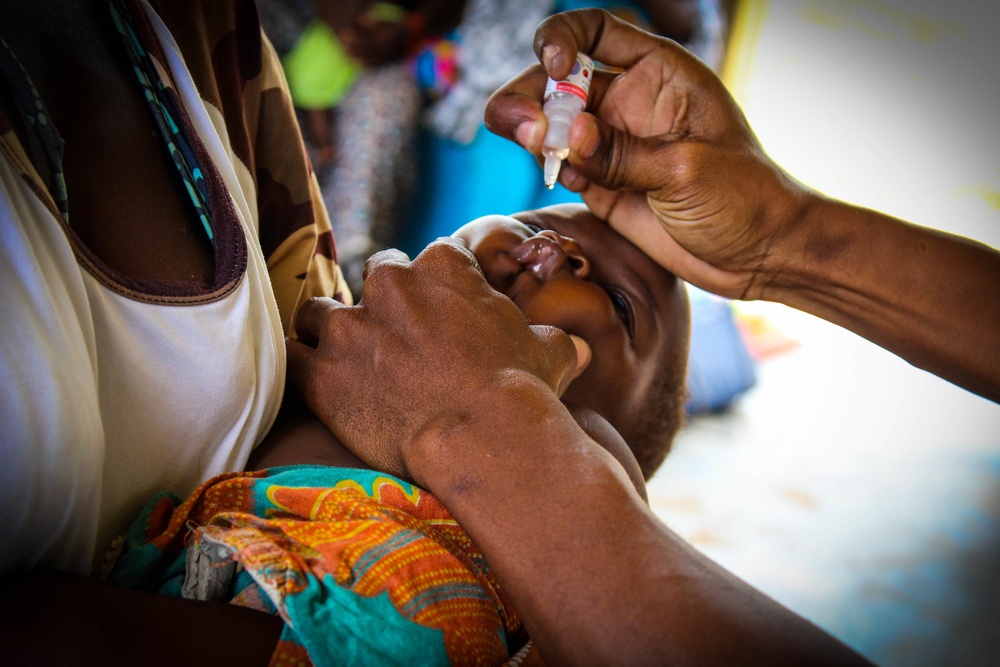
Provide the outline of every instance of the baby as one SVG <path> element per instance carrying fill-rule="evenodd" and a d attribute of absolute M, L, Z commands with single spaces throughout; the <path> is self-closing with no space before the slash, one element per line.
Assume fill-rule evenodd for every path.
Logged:
<path fill-rule="evenodd" d="M 585 407 L 607 420 L 623 437 L 638 463 L 644 478 L 648 479 L 665 459 L 682 418 L 690 322 L 686 292 L 678 280 L 581 205 L 565 204 L 507 216 L 487 216 L 466 224 L 455 233 L 475 255 L 490 286 L 513 300 L 531 323 L 551 325 L 585 339 L 592 349 L 592 360 L 563 396 L 564 402 Z"/>
<path fill-rule="evenodd" d="M 584 429 L 598 431 L 598 423 L 606 420 L 617 433 L 604 428 L 595 439 L 617 457 L 643 492 L 642 479 L 648 479 L 665 459 L 682 420 L 690 321 L 686 292 L 682 283 L 580 204 L 564 204 L 507 216 L 497 215 L 484 216 L 464 225 L 454 233 L 473 252 L 489 285 L 515 302 L 531 324 L 551 325 L 582 338 L 591 346 L 592 359 L 562 397 Z M 258 468 L 306 462 L 365 467 L 340 445 L 304 450 L 283 443 L 281 448 L 258 447 L 251 459 L 251 467 Z M 299 427 L 326 430 L 317 420 Z M 622 437 L 631 453 L 619 451 Z"/>
<path fill-rule="evenodd" d="M 201 599 L 222 600 L 281 615 L 286 624 L 275 655 L 320 663 L 362 661 L 374 664 L 500 664 L 527 644 L 520 620 L 475 545 L 436 498 L 406 482 L 369 469 L 337 441 L 318 420 L 307 415 L 278 427 L 282 434 L 316 437 L 277 438 L 258 447 L 246 472 L 223 475 L 206 482 L 184 504 L 168 493 L 153 499 L 129 533 L 110 578 L 124 585 Z M 487 216 L 466 224 L 455 233 L 475 255 L 490 286 L 512 299 L 531 323 L 553 325 L 587 340 L 593 356 L 562 397 L 565 404 L 591 438 L 618 459 L 643 497 L 645 481 L 663 461 L 681 421 L 689 326 L 687 296 L 680 282 L 580 205 L 564 205 L 509 216 Z"/>

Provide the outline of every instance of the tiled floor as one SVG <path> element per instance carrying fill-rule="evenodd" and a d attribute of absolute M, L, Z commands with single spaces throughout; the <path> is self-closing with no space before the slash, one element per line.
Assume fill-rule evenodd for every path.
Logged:
<path fill-rule="evenodd" d="M 759 383 L 729 414 L 696 418 L 684 430 L 671 457 L 650 484 L 651 503 L 668 524 L 716 560 L 885 666 L 1000 665 L 1000 408 L 916 369 L 869 343 L 818 320 L 769 303 L 747 305 L 800 345 L 759 365 Z M 748 2 L 726 77 L 767 151 L 796 177 L 827 194 L 1000 246 L 1000 81 L 995 70 L 1000 58 L 1000 6 L 975 0 L 777 0 Z"/>

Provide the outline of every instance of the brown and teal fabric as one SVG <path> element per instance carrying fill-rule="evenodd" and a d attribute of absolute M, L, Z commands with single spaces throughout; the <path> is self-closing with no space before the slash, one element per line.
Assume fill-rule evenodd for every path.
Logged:
<path fill-rule="evenodd" d="M 338 268 L 336 248 L 319 187 L 301 143 L 290 145 L 282 137 L 301 135 L 277 55 L 261 31 L 258 14 L 253 0 L 234 0 L 230 2 L 204 2 L 197 0 L 158 0 L 151 3 L 173 35 L 204 102 L 221 113 L 236 158 L 246 166 L 256 186 L 261 248 L 264 252 L 286 331 L 290 331 L 291 314 L 308 296 L 329 295 L 349 303 L 353 300 Z"/>

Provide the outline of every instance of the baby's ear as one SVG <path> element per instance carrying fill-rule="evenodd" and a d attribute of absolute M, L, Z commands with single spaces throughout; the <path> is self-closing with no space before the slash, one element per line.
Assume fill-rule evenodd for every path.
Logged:
<path fill-rule="evenodd" d="M 640 466 L 628 445 L 622 436 L 604 417 L 587 407 L 568 401 L 562 401 L 568 410 L 587 435 L 606 450 L 621 464 L 629 478 L 644 501 L 648 501 L 646 491 L 645 481 Z"/>

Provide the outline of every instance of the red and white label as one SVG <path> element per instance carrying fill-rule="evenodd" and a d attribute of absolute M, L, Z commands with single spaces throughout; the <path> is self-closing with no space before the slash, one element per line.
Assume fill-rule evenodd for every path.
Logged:
<path fill-rule="evenodd" d="M 567 92 L 576 95 L 586 103 L 593 75 L 594 65 L 592 59 L 584 53 L 578 53 L 576 62 L 569 76 L 565 79 L 560 81 L 548 80 L 544 96 L 546 100 L 553 91 Z"/>

